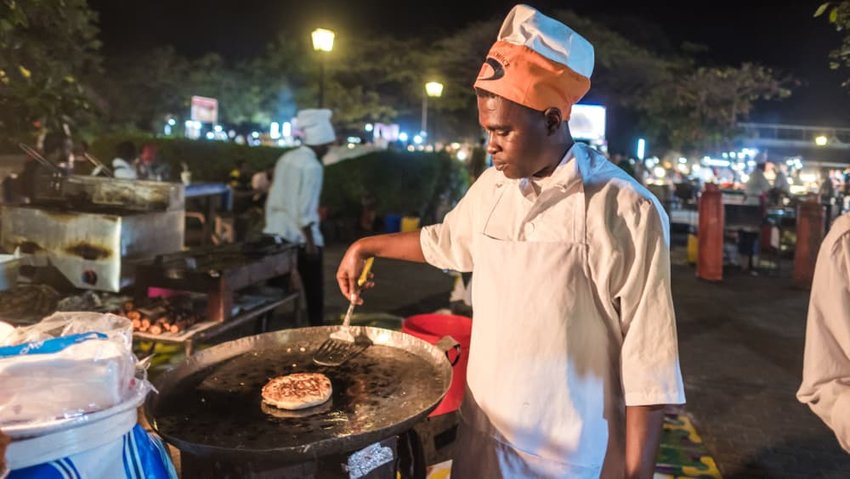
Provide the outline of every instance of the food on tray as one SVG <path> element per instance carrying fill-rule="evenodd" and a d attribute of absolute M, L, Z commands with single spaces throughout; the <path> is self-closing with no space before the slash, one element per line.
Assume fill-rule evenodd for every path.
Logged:
<path fill-rule="evenodd" d="M 179 297 L 159 298 L 148 300 L 146 307 L 138 307 L 132 302 L 125 302 L 120 313 L 132 321 L 134 331 L 155 335 L 160 335 L 166 333 L 176 334 L 186 330 L 200 320 L 201 316 L 191 299 Z"/>
<path fill-rule="evenodd" d="M 263 403 L 287 410 L 297 410 L 309 408 L 323 404 L 331 398 L 332 392 L 332 387 L 330 379 L 322 373 L 296 373 L 273 378 L 262 388 L 262 397 Z"/>

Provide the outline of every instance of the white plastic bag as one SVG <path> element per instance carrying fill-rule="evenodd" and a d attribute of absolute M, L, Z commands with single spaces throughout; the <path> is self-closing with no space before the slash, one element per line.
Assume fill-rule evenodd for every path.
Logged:
<path fill-rule="evenodd" d="M 85 312 L 59 312 L 34 325 L 16 330 L 16 346 L 0 347 L 0 427 L 30 423 L 43 423 L 77 416 L 113 407 L 131 396 L 137 395 L 141 386 L 146 392 L 150 387 L 143 375 L 136 378 L 137 361 L 132 352 L 132 326 L 129 320 L 116 315 Z"/>

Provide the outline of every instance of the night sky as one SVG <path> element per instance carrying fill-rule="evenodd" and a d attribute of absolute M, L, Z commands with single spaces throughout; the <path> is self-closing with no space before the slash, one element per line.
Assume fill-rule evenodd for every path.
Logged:
<path fill-rule="evenodd" d="M 281 31 L 308 38 L 309 31 L 319 25 L 337 29 L 339 42 L 349 35 L 387 32 L 398 36 L 415 35 L 433 39 L 475 20 L 504 16 L 516 2 L 503 0 L 471 1 L 308 0 L 299 2 L 287 0 L 148 0 L 132 3 L 118 0 L 90 0 L 99 15 L 105 54 L 115 55 L 168 44 L 189 57 L 212 51 L 236 59 L 257 54 Z M 839 44 L 841 37 L 824 18 L 813 19 L 812 15 L 821 1 L 774 2 L 770 7 L 743 1 L 688 2 L 579 0 L 571 1 L 541 1 L 528 2 L 544 12 L 557 8 L 569 8 L 592 19 L 606 19 L 636 29 L 632 34 L 645 37 L 659 30 L 676 45 L 684 41 L 702 44 L 709 48 L 706 59 L 716 64 L 734 64 L 750 61 L 767 65 L 792 76 L 801 82 L 790 99 L 760 106 L 750 120 L 826 126 L 850 126 L 850 88 L 842 90 L 840 83 L 850 72 L 833 72 L 828 67 L 828 51 Z"/>

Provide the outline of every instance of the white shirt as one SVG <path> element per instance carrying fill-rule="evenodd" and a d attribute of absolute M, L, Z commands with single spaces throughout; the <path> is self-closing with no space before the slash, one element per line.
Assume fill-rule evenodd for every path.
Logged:
<path fill-rule="evenodd" d="M 808 313 L 802 384 L 797 393 L 798 400 L 808 405 L 834 432 L 840 444 L 846 451 L 850 453 L 850 215 L 843 215 L 836 220 L 820 247 L 813 280 Z"/>
<path fill-rule="evenodd" d="M 770 190 L 771 186 L 763 171 L 757 168 L 751 174 L 749 179 L 746 184 L 746 191 L 747 195 L 758 196 Z"/>
<path fill-rule="evenodd" d="M 323 166 L 311 148 L 303 146 L 286 153 L 276 163 L 273 180 L 269 192 L 265 207 L 266 223 L 263 233 L 279 235 L 290 242 L 302 245 L 306 243 L 302 228 L 311 224 L 312 236 L 317 247 L 325 246 L 319 227 L 320 220 L 318 211 L 323 179 Z"/>
<path fill-rule="evenodd" d="M 625 406 L 685 403 L 684 389 L 679 368 L 677 337 L 670 285 L 669 236 L 668 219 L 656 198 L 619 168 L 588 146 L 578 143 L 570 150 L 549 178 L 510 180 L 493 168 L 486 170 L 442 223 L 422 228 L 420 242 L 426 262 L 440 268 L 471 272 L 476 248 L 482 232 L 496 239 L 542 242 L 578 240 L 569 236 L 574 230 L 571 223 L 573 208 L 586 208 L 586 220 L 589 270 L 594 283 L 595 302 L 601 315 L 618 324 L 622 334 L 620 370 L 615 373 L 622 378 Z M 548 188 L 573 188 L 578 181 L 583 182 L 587 205 L 575 204 L 571 195 L 558 202 L 546 202 Z M 491 212 L 494 196 L 500 188 L 507 188 L 496 209 Z M 534 277 L 534 270 L 507 273 Z M 569 168 L 569 161 L 577 161 L 576 168 Z"/>
<path fill-rule="evenodd" d="M 114 177 L 120 179 L 136 179 L 137 177 L 136 171 L 130 163 L 121 158 L 115 158 L 112 163 L 114 173 Z"/>

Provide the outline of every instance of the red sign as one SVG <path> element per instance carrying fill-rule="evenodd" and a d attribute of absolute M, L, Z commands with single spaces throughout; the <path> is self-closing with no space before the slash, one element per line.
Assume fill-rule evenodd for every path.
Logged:
<path fill-rule="evenodd" d="M 218 109 L 218 99 L 199 96 L 192 96 L 191 101 L 191 120 L 206 123 L 218 124 Z"/>

